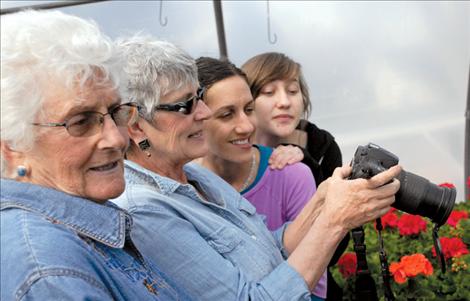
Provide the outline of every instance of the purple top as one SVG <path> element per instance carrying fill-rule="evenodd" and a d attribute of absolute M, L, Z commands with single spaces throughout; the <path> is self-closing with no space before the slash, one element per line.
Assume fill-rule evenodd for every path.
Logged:
<path fill-rule="evenodd" d="M 270 230 L 274 230 L 282 226 L 285 222 L 294 220 L 316 191 L 315 181 L 309 167 L 302 163 L 295 163 L 297 164 L 288 165 L 281 170 L 274 170 L 267 168 L 258 183 L 248 191 L 244 192 L 243 196 L 251 202 L 256 208 L 257 212 L 266 216 L 267 225 Z"/>
<path fill-rule="evenodd" d="M 266 216 L 266 224 L 271 231 L 279 228 L 286 222 L 293 221 L 316 191 L 316 187 L 315 180 L 309 167 L 302 163 L 297 163 L 285 166 L 282 170 L 273 170 L 266 167 L 268 159 L 272 151 L 266 151 L 266 147 L 257 146 L 260 151 L 260 167 L 258 171 L 257 181 L 246 190 L 242 192 L 243 196 L 253 204 L 256 208 L 258 213 Z M 314 290 L 313 294 L 321 298 L 326 298 L 327 282 L 327 273 L 325 271 Z"/>

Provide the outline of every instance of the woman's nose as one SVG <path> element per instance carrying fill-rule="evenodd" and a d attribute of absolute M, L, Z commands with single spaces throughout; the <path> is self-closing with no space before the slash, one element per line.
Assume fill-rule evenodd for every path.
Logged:
<path fill-rule="evenodd" d="M 240 134 L 251 133 L 255 130 L 255 126 L 254 125 L 248 116 L 244 113 L 242 113 L 240 117 L 241 118 L 238 118 L 236 127 L 235 128 L 236 132 Z"/>
<path fill-rule="evenodd" d="M 99 148 L 110 148 L 121 149 L 127 146 L 128 140 L 127 127 L 117 126 L 113 119 L 109 115 L 104 117 L 102 127 L 102 131 L 100 135 L 102 136 L 99 143 Z"/>
<path fill-rule="evenodd" d="M 291 102 L 288 95 L 285 91 L 282 90 L 277 93 L 277 105 L 280 107 L 289 107 L 291 104 Z"/>
<path fill-rule="evenodd" d="M 195 116 L 194 116 L 196 120 L 205 120 L 209 119 L 212 115 L 212 112 L 210 108 L 201 100 L 199 100 L 196 105 L 195 112 Z"/>

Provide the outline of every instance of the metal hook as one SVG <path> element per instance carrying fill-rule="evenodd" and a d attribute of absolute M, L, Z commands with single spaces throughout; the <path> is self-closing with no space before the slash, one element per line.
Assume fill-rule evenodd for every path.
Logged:
<path fill-rule="evenodd" d="M 271 36 L 271 32 L 270 15 L 269 0 L 266 1 L 267 9 L 267 27 L 268 33 L 267 31 L 268 37 L 268 39 L 269 43 L 274 44 L 275 44 L 277 40 L 277 36 L 274 32 L 273 37 L 272 39 Z"/>
<path fill-rule="evenodd" d="M 166 15 L 163 20 L 162 16 L 163 2 L 163 0 L 160 0 L 160 9 L 159 18 L 159 22 L 162 27 L 165 27 L 166 26 L 168 21 Z"/>

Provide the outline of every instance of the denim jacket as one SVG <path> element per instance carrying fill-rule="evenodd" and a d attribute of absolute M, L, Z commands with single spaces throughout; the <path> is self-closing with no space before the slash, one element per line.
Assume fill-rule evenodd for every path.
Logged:
<path fill-rule="evenodd" d="M 261 216 L 257 215 L 255 208 L 225 181 L 210 171 L 196 164 L 191 163 L 184 166 L 184 170 L 189 182 L 200 187 L 206 196 L 207 201 L 200 197 L 193 185 L 183 184 L 149 171 L 130 161 L 125 162 L 126 191 L 118 198 L 112 201 L 129 211 L 133 217 L 134 223 L 132 238 L 141 251 L 155 262 L 164 273 L 179 281 L 180 285 L 196 300 L 252 300 L 310 300 L 310 294 L 303 278 L 284 259 L 281 241 L 285 226 L 272 234 L 266 227 Z"/>
<path fill-rule="evenodd" d="M 170 285 L 151 263 L 144 260 L 129 238 L 129 231 L 132 221 L 129 215 L 109 202 L 103 205 L 41 186 L 2 179 L 0 196 L 1 204 L 1 300 L 162 300 L 187 300 Z"/>

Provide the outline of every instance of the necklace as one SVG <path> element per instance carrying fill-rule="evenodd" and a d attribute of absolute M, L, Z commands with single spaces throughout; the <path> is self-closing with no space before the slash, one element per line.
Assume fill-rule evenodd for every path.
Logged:
<path fill-rule="evenodd" d="M 245 180 L 242 186 L 239 191 L 241 192 L 242 191 L 246 189 L 252 181 L 254 176 L 255 176 L 256 157 L 255 152 L 252 152 L 252 160 L 249 174 L 247 178 Z"/>

